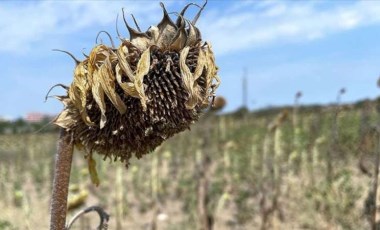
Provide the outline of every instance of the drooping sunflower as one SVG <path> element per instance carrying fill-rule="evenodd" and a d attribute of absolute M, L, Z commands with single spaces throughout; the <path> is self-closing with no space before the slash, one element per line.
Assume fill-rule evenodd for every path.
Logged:
<path fill-rule="evenodd" d="M 145 32 L 141 32 L 136 22 L 137 30 L 129 26 L 123 14 L 123 18 L 130 35 L 130 39 L 124 39 L 119 36 L 121 44 L 117 48 L 101 44 L 95 46 L 90 53 L 83 61 L 78 61 L 74 71 L 74 80 L 67 89 L 67 95 L 57 97 L 64 105 L 64 109 L 53 122 L 72 134 L 74 144 L 89 153 L 95 152 L 109 158 L 127 163 L 133 155 L 139 158 L 143 155 L 153 150 L 165 140 L 177 133 L 189 128 L 190 125 L 198 119 L 203 109 L 209 106 L 220 81 L 217 75 L 217 68 L 211 46 L 208 42 L 202 41 L 200 30 L 195 25 L 197 20 L 206 3 L 201 7 L 198 13 L 192 21 L 186 19 L 184 15 L 188 7 L 196 4 L 189 4 L 179 13 L 175 23 L 170 17 L 164 5 L 160 3 L 163 10 L 163 18 L 157 26 L 152 26 Z"/>

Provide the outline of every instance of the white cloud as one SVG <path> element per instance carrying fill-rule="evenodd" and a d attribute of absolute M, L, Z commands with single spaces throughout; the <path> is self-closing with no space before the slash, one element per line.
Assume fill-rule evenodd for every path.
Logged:
<path fill-rule="evenodd" d="M 146 22 L 152 21 L 152 15 L 160 15 L 161 10 L 157 2 L 146 4 L 142 4 L 138 2 L 112 1 L 40 1 L 25 4 L 21 6 L 20 4 L 4 4 L 0 9 L 0 15 L 2 19 L 0 22 L 0 38 L 2 42 L 0 47 L 0 51 L 21 52 L 27 50 L 36 42 L 42 41 L 45 37 L 55 33 L 64 36 L 73 35 L 83 29 L 96 25 L 97 27 L 114 24 L 117 13 L 121 12 L 123 6 L 128 14 L 132 12 L 138 17 L 143 15 Z"/>
<path fill-rule="evenodd" d="M 204 39 L 211 41 L 217 55 L 222 55 L 236 51 L 274 44 L 280 42 L 298 42 L 319 39 L 331 34 L 372 24 L 380 23 L 380 3 L 375 1 L 358 1 L 342 4 L 332 4 L 325 2 L 322 8 L 320 2 L 263 1 L 234 1 L 223 7 L 212 8 L 210 3 L 197 25 L 201 28 Z M 34 45 L 49 42 L 46 36 L 55 36 L 63 40 L 80 35 L 82 30 L 93 27 L 100 28 L 107 26 L 114 25 L 116 14 L 120 12 L 123 6 L 129 14 L 133 12 L 145 26 L 158 22 L 161 16 L 161 10 L 157 2 L 119 1 L 41 1 L 28 3 L 22 6 L 14 4 L 5 4 L 0 9 L 0 38 L 2 42 L 0 52 L 21 52 L 28 51 Z M 168 1 L 168 5 L 173 5 L 173 2 Z M 57 45 L 60 41 L 55 41 Z"/>
<path fill-rule="evenodd" d="M 324 7 L 321 6 L 320 2 L 289 2 L 271 1 L 257 2 L 237 1 L 230 9 L 224 10 L 214 11 L 208 14 L 206 13 L 200 22 L 200 26 L 203 32 L 204 38 L 212 43 L 216 54 L 221 55 L 236 51 L 258 47 L 280 42 L 297 42 L 318 39 L 331 34 L 364 26 L 380 23 L 380 2 L 372 1 L 357 1 L 349 3 L 339 4 L 332 4 L 328 2 L 324 2 Z"/>

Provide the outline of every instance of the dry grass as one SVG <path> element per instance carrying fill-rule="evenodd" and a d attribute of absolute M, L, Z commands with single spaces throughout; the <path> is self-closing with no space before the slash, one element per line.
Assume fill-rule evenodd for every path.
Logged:
<path fill-rule="evenodd" d="M 338 118 L 339 138 L 339 149 L 331 157 L 334 169 L 331 183 L 327 183 L 327 172 L 326 154 L 331 146 L 330 137 L 331 131 L 332 113 L 328 111 L 309 114 L 302 113 L 299 117 L 299 135 L 301 159 L 296 167 L 301 170 L 295 171 L 288 159 L 293 150 L 293 126 L 290 120 L 286 120 L 278 127 L 283 135 L 268 135 L 267 125 L 276 119 L 270 116 L 256 117 L 250 116 L 244 121 L 232 116 L 217 117 L 213 116 L 207 118 L 208 125 L 212 127 L 209 140 L 205 143 L 202 120 L 191 130 L 172 138 L 155 152 L 145 156 L 143 160 L 132 159 L 130 168 L 126 170 L 120 162 L 109 163 L 96 158 L 101 185 L 97 187 L 91 184 L 83 154 L 77 151 L 74 155 L 71 183 L 70 201 L 77 194 L 89 194 L 82 197 L 77 208 L 69 211 L 68 218 L 72 217 L 78 210 L 91 205 L 101 205 L 111 216 L 109 229 L 149 229 L 152 223 L 156 223 L 156 229 L 195 229 L 197 217 L 197 163 L 200 159 L 200 153 L 209 155 L 211 160 L 209 169 L 210 185 L 207 189 L 209 199 L 207 207 L 214 220 L 214 229 L 307 229 L 368 229 L 369 225 L 364 215 L 364 204 L 370 188 L 371 178 L 361 173 L 357 166 L 359 159 L 357 148 L 360 142 L 360 111 L 351 109 L 341 113 Z M 0 229 L 47 229 L 49 220 L 49 205 L 51 192 L 52 172 L 57 134 L 22 134 L 0 136 L 0 208 L 2 212 L 0 219 Z M 72 229 L 93 229 L 98 223 L 97 214 L 91 214 L 80 219 Z M 263 164 L 263 156 L 264 148 L 274 149 L 267 152 L 267 163 Z M 315 120 L 315 116 L 319 116 L 318 124 L 311 135 L 311 127 Z M 370 123 L 376 121 L 378 116 L 373 110 L 370 114 Z M 271 177 L 272 167 L 279 172 L 279 176 Z M 267 211 L 266 222 L 263 228 L 263 211 Z M 276 152 L 282 154 L 280 158 L 270 158 Z M 264 144 L 265 137 L 274 138 Z"/>

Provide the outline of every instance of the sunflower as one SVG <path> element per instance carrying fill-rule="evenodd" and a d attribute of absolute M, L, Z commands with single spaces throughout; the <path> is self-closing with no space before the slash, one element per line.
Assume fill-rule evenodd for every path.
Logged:
<path fill-rule="evenodd" d="M 130 35 L 129 39 L 121 38 L 118 31 L 120 42 L 118 47 L 101 44 L 95 46 L 82 62 L 78 60 L 75 68 L 73 81 L 67 89 L 67 95 L 57 97 L 64 105 L 64 109 L 57 117 L 54 122 L 71 134 L 75 145 L 89 154 L 95 152 L 113 160 L 120 160 L 128 165 L 129 159 L 134 155 L 138 158 L 152 151 L 164 141 L 175 134 L 189 128 L 199 117 L 204 109 L 209 106 L 220 82 L 217 73 L 214 55 L 210 43 L 202 41 L 201 32 L 195 25 L 207 2 L 200 9 L 192 21 L 185 18 L 185 12 L 191 6 L 198 6 L 194 4 L 187 4 L 177 15 L 176 22 L 172 21 L 164 5 L 160 3 L 163 10 L 163 17 L 157 26 L 151 26 L 146 32 L 142 32 L 136 22 L 136 30 L 127 23 L 123 13 L 123 18 Z"/>

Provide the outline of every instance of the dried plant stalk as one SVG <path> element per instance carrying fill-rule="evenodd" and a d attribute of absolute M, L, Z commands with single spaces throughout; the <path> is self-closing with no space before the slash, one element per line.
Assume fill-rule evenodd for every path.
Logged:
<path fill-rule="evenodd" d="M 74 147 L 71 134 L 63 129 L 61 129 L 56 157 L 55 166 L 53 186 L 51 206 L 50 210 L 51 210 L 50 230 L 61 230 L 65 228 L 66 215 L 67 209 L 67 200 L 69 184 L 71 167 L 73 152 Z"/>
<path fill-rule="evenodd" d="M 302 91 L 301 93 L 300 91 L 296 93 L 294 101 L 293 114 L 293 150 L 289 157 L 289 164 L 294 166 L 295 172 L 297 172 L 300 170 L 302 162 L 301 149 L 301 129 L 299 119 L 299 101 L 302 96 Z"/>
<path fill-rule="evenodd" d="M 279 213 L 279 218 L 282 219 L 282 211 L 280 203 L 281 190 L 280 187 L 282 182 L 281 167 L 281 158 L 283 153 L 282 148 L 282 136 L 281 127 L 286 120 L 288 116 L 288 111 L 284 109 L 268 126 L 263 145 L 263 153 L 262 178 L 263 182 L 260 184 L 260 188 L 262 195 L 260 202 L 261 220 L 261 229 L 267 229 L 272 224 L 275 211 Z"/>

